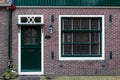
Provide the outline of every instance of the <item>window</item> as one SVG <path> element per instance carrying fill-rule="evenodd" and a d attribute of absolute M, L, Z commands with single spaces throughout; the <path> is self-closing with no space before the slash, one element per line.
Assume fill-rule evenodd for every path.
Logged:
<path fill-rule="evenodd" d="M 59 17 L 60 21 L 60 49 L 59 54 L 60 52 L 59 56 L 60 54 L 60 59 L 61 59 L 65 60 L 63 59 L 70 60 L 72 58 L 74 60 L 79 60 L 77 59 L 84 60 L 94 60 L 98 59 L 99 60 L 104 58 L 104 48 L 103 50 L 104 46 L 104 16 L 100 15 L 99 16 L 87 15 L 89 16 L 85 15 L 83 16 L 77 15 L 79 16 L 75 15 L 77 16 L 72 15 L 64 16 L 66 15 L 62 15 Z"/>
<path fill-rule="evenodd" d="M 29 25 L 31 24 L 34 25 L 32 24 L 37 25 L 43 25 L 44 23 L 44 16 L 42 15 L 19 15 L 18 18 L 19 16 L 18 23 L 18 24 L 25 25 Z"/>

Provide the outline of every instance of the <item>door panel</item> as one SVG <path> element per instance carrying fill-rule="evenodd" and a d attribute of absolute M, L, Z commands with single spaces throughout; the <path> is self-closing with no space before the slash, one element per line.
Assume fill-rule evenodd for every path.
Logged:
<path fill-rule="evenodd" d="M 33 27 L 35 26 L 32 27 L 27 26 L 23 27 L 21 29 L 21 71 L 24 72 L 40 72 L 41 70 L 41 31 L 40 27 L 35 27 L 37 26 Z"/>

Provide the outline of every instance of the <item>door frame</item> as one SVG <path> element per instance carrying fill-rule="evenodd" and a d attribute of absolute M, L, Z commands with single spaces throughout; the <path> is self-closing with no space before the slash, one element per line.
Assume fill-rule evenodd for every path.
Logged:
<path fill-rule="evenodd" d="M 41 29 L 41 61 L 42 59 L 41 64 L 41 72 L 21 72 L 21 27 L 27 27 L 25 26 L 19 26 L 18 31 L 18 75 L 43 75 L 44 73 L 44 36 L 42 28 Z"/>

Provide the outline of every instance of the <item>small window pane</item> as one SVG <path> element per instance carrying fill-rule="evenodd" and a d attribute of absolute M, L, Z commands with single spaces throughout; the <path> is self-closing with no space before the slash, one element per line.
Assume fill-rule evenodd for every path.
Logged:
<path fill-rule="evenodd" d="M 63 50 L 64 54 L 70 54 L 71 56 L 72 52 L 72 48 L 71 45 L 67 44 L 65 45 L 64 46 L 64 50 L 63 48 L 64 52 Z"/>
<path fill-rule="evenodd" d="M 78 44 L 74 44 L 73 47 L 73 54 L 80 54 L 80 45 Z"/>
<path fill-rule="evenodd" d="M 94 54 L 101 54 L 99 53 L 100 51 L 100 45 L 91 45 L 91 53 Z"/>
<path fill-rule="evenodd" d="M 81 45 L 82 54 L 89 54 L 89 45 Z"/>
<path fill-rule="evenodd" d="M 37 37 L 37 31 L 34 29 L 32 29 L 32 37 Z"/>
<path fill-rule="evenodd" d="M 81 21 L 81 29 L 85 29 L 89 30 L 89 19 L 85 18 L 82 18 Z"/>
<path fill-rule="evenodd" d="M 27 17 L 21 17 L 21 22 L 23 23 L 27 23 L 28 20 Z"/>
<path fill-rule="evenodd" d="M 64 18 L 63 26 L 63 30 L 66 29 L 68 30 L 72 28 L 71 23 L 72 25 L 71 18 Z"/>
<path fill-rule="evenodd" d="M 72 38 L 72 34 L 70 33 L 66 33 L 62 34 L 64 35 L 64 42 L 68 42 L 66 43 L 71 42 Z"/>
<path fill-rule="evenodd" d="M 27 45 L 31 44 L 31 38 L 29 37 L 25 37 L 24 40 L 24 44 Z"/>
<path fill-rule="evenodd" d="M 29 37 L 31 36 L 31 29 L 27 29 L 24 33 L 24 36 Z"/>
<path fill-rule="evenodd" d="M 81 36 L 80 32 L 76 32 L 74 33 L 73 34 L 73 42 L 81 43 L 80 42 Z"/>
<path fill-rule="evenodd" d="M 35 17 L 34 21 L 37 23 L 40 23 L 41 21 L 41 17 Z"/>
<path fill-rule="evenodd" d="M 92 19 L 91 20 L 91 29 L 95 29 L 99 30 L 100 28 L 100 21 L 99 23 L 100 20 L 96 18 L 97 19 L 94 18 Z"/>
<path fill-rule="evenodd" d="M 92 43 L 99 43 L 100 42 L 99 37 L 100 37 L 100 33 L 98 32 L 92 32 L 91 37 Z"/>
<path fill-rule="evenodd" d="M 80 18 L 74 18 L 73 21 L 73 29 L 80 29 Z"/>
<path fill-rule="evenodd" d="M 32 38 L 32 40 L 31 44 L 38 44 L 38 41 L 36 37 L 34 38 Z"/>
<path fill-rule="evenodd" d="M 82 33 L 82 42 L 84 43 L 88 43 L 89 41 L 89 33 Z"/>

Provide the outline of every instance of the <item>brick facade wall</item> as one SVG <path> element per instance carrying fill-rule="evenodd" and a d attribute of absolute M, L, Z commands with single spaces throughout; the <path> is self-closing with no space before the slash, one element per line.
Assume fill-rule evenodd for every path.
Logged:
<path fill-rule="evenodd" d="M 53 73 L 55 75 L 94 75 L 120 75 L 120 35 L 120 9 L 110 9 L 101 8 L 103 9 L 91 8 L 90 9 L 84 8 L 77 8 L 71 9 L 73 8 L 68 8 L 64 9 L 60 8 L 49 9 L 45 8 L 31 8 L 33 9 L 27 8 L 18 8 L 13 12 L 12 35 L 12 52 L 15 64 L 17 65 L 18 63 L 18 27 L 17 23 L 18 19 L 18 15 L 44 15 L 44 23 L 45 25 L 41 27 L 45 38 L 45 35 L 49 34 L 51 35 L 51 39 L 45 39 L 44 37 L 44 74 L 49 74 Z M 59 15 L 104 15 L 105 17 L 105 60 L 103 61 L 60 61 L 58 57 L 59 57 L 59 51 L 58 53 L 59 47 L 59 42 L 58 44 L 59 36 L 59 25 L 58 27 L 59 18 L 58 20 Z M 49 33 L 49 26 L 51 22 L 51 15 L 53 14 L 55 15 L 54 26 L 54 30 L 52 34 Z M 52 60 L 51 58 L 51 54 L 52 50 L 55 54 L 55 59 Z M 113 53 L 113 59 L 110 60 L 110 51 L 114 52 Z M 109 15 L 112 15 L 112 22 L 109 21 Z"/>
<path fill-rule="evenodd" d="M 7 70 L 7 66 L 8 62 L 7 64 L 8 60 L 8 19 L 7 10 L 4 8 L 0 8 L 0 74 L 1 74 Z"/>

